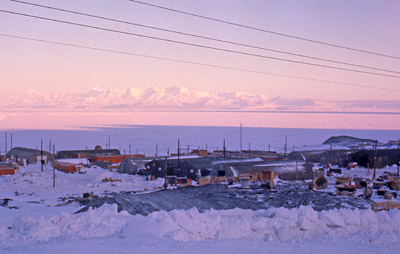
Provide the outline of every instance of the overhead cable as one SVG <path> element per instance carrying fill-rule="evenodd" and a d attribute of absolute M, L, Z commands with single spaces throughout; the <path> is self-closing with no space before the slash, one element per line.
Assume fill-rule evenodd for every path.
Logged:
<path fill-rule="evenodd" d="M 332 81 L 312 78 L 273 73 L 233 67 L 194 62 L 176 59 L 166 58 L 154 56 L 133 53 L 108 49 L 87 46 L 75 44 L 67 43 L 45 40 L 26 37 L 19 36 L 6 34 L 0 34 L 0 36 L 18 39 L 52 44 L 71 47 L 78 48 L 86 49 L 105 52 L 146 58 L 179 63 L 201 66 L 223 69 L 251 73 L 272 76 L 311 81 L 330 84 L 334 84 L 366 88 L 374 89 L 391 91 L 400 92 L 400 89 L 394 89 L 382 87 L 364 85 L 342 82 Z"/>
<path fill-rule="evenodd" d="M 134 3 L 135 3 L 152 7 L 169 11 L 199 18 L 226 24 L 234 26 L 248 29 L 261 32 L 272 34 L 285 37 L 317 44 L 348 50 L 357 52 L 384 57 L 400 60 L 400 56 L 394 56 L 386 54 L 359 49 L 341 45 L 332 43 L 326 42 L 310 39 L 303 37 L 291 35 L 286 33 L 276 32 L 274 31 L 241 24 L 224 20 L 219 19 L 205 16 L 175 9 L 162 6 L 135 0 L 127 0 Z"/>
<path fill-rule="evenodd" d="M 323 58 L 301 54 L 284 51 L 262 47 L 231 41 L 220 39 L 194 34 L 173 30 L 152 26 L 111 18 L 85 13 L 44 5 L 22 1 L 16 0 L 11 0 L 14 2 L 38 7 L 45 8 L 62 12 L 94 18 L 115 22 L 125 24 L 142 27 L 155 30 L 176 34 L 198 38 L 213 41 L 225 43 L 238 46 L 266 51 L 288 55 L 322 61 L 350 66 L 368 69 L 381 71 L 400 74 L 400 72 L 398 71 L 389 70 L 380 68 L 351 63 Z"/>
<path fill-rule="evenodd" d="M 292 63 L 319 67 L 351 72 L 353 72 L 373 75 L 380 76 L 389 77 L 393 78 L 400 79 L 400 76 L 386 74 L 374 72 L 365 71 L 353 69 L 349 69 L 345 68 L 313 63 L 294 60 L 280 58 L 257 54 L 250 53 L 241 51 L 237 51 L 228 49 L 215 47 L 192 43 L 180 41 L 158 37 L 145 35 L 141 34 L 118 30 L 84 24 L 50 18 L 22 13 L 18 12 L 9 11 L 0 9 L 0 12 L 21 16 L 39 19 L 49 21 L 71 25 L 99 30 L 116 33 L 139 37 L 144 38 L 173 43 L 177 44 L 209 49 L 224 52 L 267 59 Z"/>

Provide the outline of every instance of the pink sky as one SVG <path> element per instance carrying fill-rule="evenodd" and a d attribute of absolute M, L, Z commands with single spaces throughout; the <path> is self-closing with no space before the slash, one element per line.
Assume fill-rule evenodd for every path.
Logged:
<path fill-rule="evenodd" d="M 1 97 L 21 95 L 30 90 L 42 92 L 84 92 L 93 88 L 110 89 L 116 88 L 185 87 L 196 90 L 220 92 L 244 91 L 273 97 L 304 98 L 311 97 L 326 100 L 399 100 L 400 92 L 330 84 L 249 73 L 108 53 L 21 40 L 0 36 L 1 57 L 0 70 Z M 397 1 L 346 1 L 270 1 L 260 0 L 248 1 L 232 0 L 210 1 L 159 1 L 153 0 L 148 2 L 265 29 L 400 57 L 400 25 L 399 5 Z M 399 89 L 399 79 L 306 66 L 220 52 L 123 35 L 104 32 L 0 13 L 1 25 L 0 33 L 115 50 L 140 54 L 288 75 L 298 76 L 393 89 Z M 76 0 L 64 1 L 41 0 L 36 3 L 165 28 L 269 48 L 398 71 L 400 60 L 368 55 L 299 41 L 189 17 L 124 1 L 80 1 Z M 303 59 L 190 38 L 140 28 L 87 18 L 5 1 L 0 9 L 26 13 L 165 38 L 296 60 L 311 61 Z"/>

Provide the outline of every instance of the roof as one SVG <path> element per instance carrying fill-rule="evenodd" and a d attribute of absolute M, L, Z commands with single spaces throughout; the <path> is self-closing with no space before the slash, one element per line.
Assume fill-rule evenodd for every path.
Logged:
<path fill-rule="evenodd" d="M 63 150 L 58 152 L 57 155 L 59 157 L 63 157 L 70 156 L 74 154 L 83 154 L 81 153 L 88 154 L 94 154 L 92 155 L 98 154 L 105 155 L 103 154 L 120 155 L 120 151 L 117 149 L 105 149 L 97 150 L 93 149 L 91 150 Z"/>
<path fill-rule="evenodd" d="M 7 155 L 20 154 L 24 154 L 39 155 L 43 152 L 43 155 L 50 156 L 52 156 L 52 154 L 48 152 L 43 150 L 43 151 L 35 149 L 20 147 L 13 147 L 7 154 Z"/>

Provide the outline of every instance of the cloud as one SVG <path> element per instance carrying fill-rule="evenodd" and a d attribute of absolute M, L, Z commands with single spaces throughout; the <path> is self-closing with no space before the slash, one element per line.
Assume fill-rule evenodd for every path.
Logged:
<path fill-rule="evenodd" d="M 303 110 L 320 111 L 325 110 L 333 111 L 337 110 L 342 111 L 351 110 L 371 111 L 388 110 L 400 112 L 400 101 L 324 101 L 313 98 L 295 98 L 277 97 L 271 98 L 264 94 L 254 94 L 240 91 L 234 92 L 219 92 L 201 91 L 173 86 L 168 88 L 159 88 L 155 87 L 145 88 L 107 89 L 92 89 L 85 92 L 64 92 L 54 93 L 31 91 L 26 92 L 26 94 L 3 99 L 0 103 L 0 108 L 5 109 L 168 109 L 219 110 L 223 109 L 228 110 Z"/>

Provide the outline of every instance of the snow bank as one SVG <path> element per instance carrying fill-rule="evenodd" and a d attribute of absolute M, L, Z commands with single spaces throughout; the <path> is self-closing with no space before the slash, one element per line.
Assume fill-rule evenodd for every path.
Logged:
<path fill-rule="evenodd" d="M 117 213 L 117 204 L 104 206 L 98 209 L 90 209 L 87 213 L 73 214 L 63 213 L 59 216 L 53 216 L 47 219 L 43 217 L 37 220 L 27 215 L 15 219 L 10 229 L 9 228 L 0 226 L 0 247 L 9 247 L 25 245 L 41 242 L 46 242 L 53 238 L 67 237 L 75 239 L 102 238 L 118 234 L 125 226 L 129 217 L 127 212 Z"/>
<path fill-rule="evenodd" d="M 0 226 L 0 249 L 7 247 L 23 246 L 52 240 L 58 238 L 82 239 L 101 238 L 116 236 L 126 239 L 135 239 L 135 237 L 146 235 L 150 237 L 171 239 L 177 241 L 238 240 L 265 241 L 274 242 L 300 242 L 308 240 L 328 239 L 329 241 L 344 240 L 362 243 L 374 243 L 389 247 L 400 238 L 400 210 L 374 212 L 370 210 L 344 209 L 318 212 L 309 207 L 301 207 L 296 209 L 274 208 L 256 211 L 238 209 L 226 210 L 211 210 L 201 213 L 196 209 L 154 212 L 146 217 L 139 215 L 130 215 L 125 212 L 117 213 L 117 205 L 108 205 L 97 209 L 92 209 L 85 213 L 77 214 L 70 214 L 64 213 L 59 216 L 54 216 L 47 219 L 42 217 L 36 220 L 28 216 L 24 216 L 15 220 L 11 228 Z"/>
<path fill-rule="evenodd" d="M 201 213 L 195 208 L 187 211 L 177 210 L 169 212 L 162 211 L 153 213 L 147 217 L 152 221 L 162 224 L 164 228 L 169 228 L 168 232 L 164 232 L 159 236 L 170 237 L 179 241 L 200 241 L 214 239 L 237 239 L 271 241 L 299 241 L 311 239 L 318 237 L 326 237 L 336 239 L 344 239 L 348 238 L 362 242 L 385 235 L 390 239 L 400 239 L 400 210 L 376 213 L 370 210 L 344 209 L 318 212 L 309 207 L 302 207 L 297 209 L 273 208 L 263 211 L 254 211 L 237 209 L 220 211 L 212 210 Z"/>

